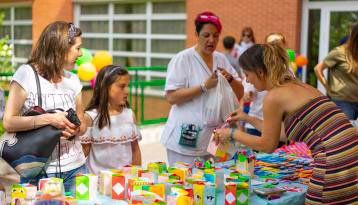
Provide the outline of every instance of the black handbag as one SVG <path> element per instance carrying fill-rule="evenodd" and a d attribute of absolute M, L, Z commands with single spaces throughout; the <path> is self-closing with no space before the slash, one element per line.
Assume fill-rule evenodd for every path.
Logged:
<path fill-rule="evenodd" d="M 48 165 L 48 161 L 56 146 L 60 141 L 63 131 L 51 125 L 47 125 L 36 129 L 11 133 L 6 132 L 0 139 L 0 156 L 13 168 L 17 171 L 20 176 L 27 178 L 32 178 L 36 177 L 42 173 L 46 173 L 45 171 Z M 46 111 L 41 108 L 42 104 L 41 89 L 38 75 L 35 69 L 31 66 L 34 72 L 37 86 L 38 98 L 38 106 L 32 107 L 29 111 L 24 114 L 24 116 L 30 116 L 39 115 L 51 112 L 52 111 Z"/>

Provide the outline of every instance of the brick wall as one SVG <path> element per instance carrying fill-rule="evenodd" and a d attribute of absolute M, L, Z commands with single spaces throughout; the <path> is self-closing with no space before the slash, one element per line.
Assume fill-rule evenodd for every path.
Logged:
<path fill-rule="evenodd" d="M 34 0 L 32 5 L 33 17 L 33 44 L 34 46 L 36 42 L 44 28 L 50 23 L 59 20 L 71 22 L 69 21 L 73 21 L 73 15 L 72 0 Z"/>
<path fill-rule="evenodd" d="M 241 35 L 242 28 L 246 26 L 250 26 L 253 28 L 256 40 L 259 43 L 264 42 L 264 39 L 267 34 L 273 32 L 282 32 L 286 38 L 289 48 L 299 51 L 300 39 L 302 4 L 301 0 L 187 0 L 186 10 L 187 8 L 187 47 L 193 46 L 196 42 L 194 20 L 197 14 L 203 11 L 211 11 L 220 17 L 223 25 L 223 29 L 219 44 L 218 45 L 218 50 L 222 50 L 222 40 L 225 35 L 233 35 L 238 41 Z"/>

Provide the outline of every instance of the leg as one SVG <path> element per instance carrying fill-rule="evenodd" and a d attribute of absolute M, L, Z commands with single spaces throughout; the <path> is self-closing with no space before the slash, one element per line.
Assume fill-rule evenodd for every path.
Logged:
<path fill-rule="evenodd" d="M 354 116 L 356 111 L 355 110 L 355 103 L 352 103 L 345 101 L 338 100 L 332 99 L 333 103 L 334 101 L 338 107 L 345 113 L 349 120 L 355 120 L 355 116 Z"/>
<path fill-rule="evenodd" d="M 64 183 L 65 191 L 67 192 L 71 192 L 73 197 L 74 195 L 75 197 L 76 189 L 76 175 L 79 174 L 84 174 L 88 173 L 87 169 L 85 164 L 80 167 L 70 171 L 66 172 L 63 173 Z"/>

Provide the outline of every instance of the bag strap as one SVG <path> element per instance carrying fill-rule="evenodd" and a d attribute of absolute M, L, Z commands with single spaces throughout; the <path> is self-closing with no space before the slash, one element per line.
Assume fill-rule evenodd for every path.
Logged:
<path fill-rule="evenodd" d="M 30 64 L 29 64 L 32 69 L 34 73 L 37 87 L 38 101 L 38 106 L 42 107 L 42 97 L 41 88 L 39 80 L 38 74 L 35 68 Z"/>

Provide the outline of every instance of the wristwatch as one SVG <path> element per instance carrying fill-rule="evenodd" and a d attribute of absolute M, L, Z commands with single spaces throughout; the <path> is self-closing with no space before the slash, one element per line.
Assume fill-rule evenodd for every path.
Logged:
<path fill-rule="evenodd" d="M 202 93 L 206 93 L 208 90 L 205 85 L 205 83 L 202 83 L 200 86 Z"/>

